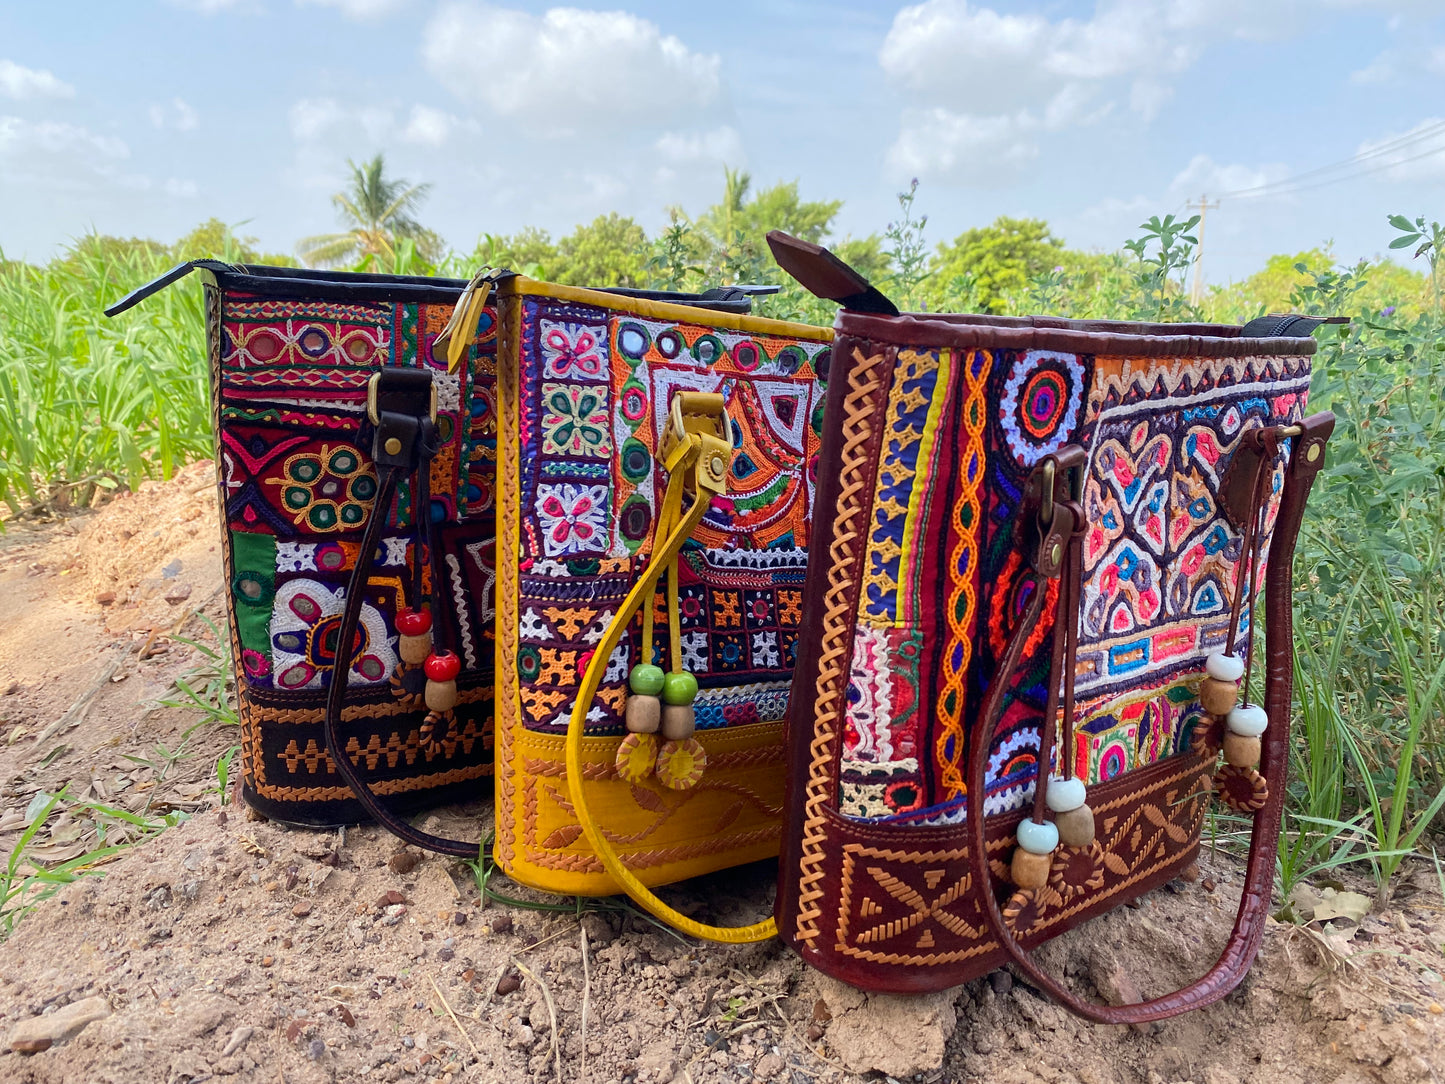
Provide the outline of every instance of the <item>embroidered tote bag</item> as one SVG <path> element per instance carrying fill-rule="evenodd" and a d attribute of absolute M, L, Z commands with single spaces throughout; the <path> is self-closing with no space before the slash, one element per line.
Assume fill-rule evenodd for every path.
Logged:
<path fill-rule="evenodd" d="M 802 589 L 813 515 L 813 479 L 832 332 L 824 329 L 512 278 L 499 282 L 499 403 L 496 861 L 511 877 L 535 887 L 577 895 L 635 891 L 778 853 L 783 788 L 782 725 L 801 624 Z"/>
<path fill-rule="evenodd" d="M 899 313 L 883 296 L 826 251 L 777 233 L 769 238 L 779 262 L 814 292 L 841 302 L 826 411 L 802 646 L 790 707 L 788 800 L 776 917 L 781 935 L 812 965 L 862 988 L 900 992 L 945 989 L 1011 960 L 1039 987 L 1090 1019 L 1118 1023 L 1155 1019 L 1219 999 L 1239 982 L 1257 950 L 1271 890 L 1288 747 L 1291 668 L 1291 562 L 1296 533 L 1334 418 L 1304 415 L 1315 320 L 1267 317 L 1248 326 L 1135 324 Z M 1205 810 L 1213 794 L 1253 820 L 1253 837 L 1239 918 L 1220 962 L 1191 987 L 1140 1005 L 1105 1007 L 1082 1000 L 1033 964 L 1028 949 L 1175 876 L 1197 856 Z M 1266 634 L 1261 662 L 1250 663 L 1256 625 Z"/>
<path fill-rule="evenodd" d="M 283 822 L 319 826 L 356 822 L 365 813 L 327 751 L 323 722 L 326 691 L 333 681 L 343 606 L 365 526 L 375 517 L 382 521 L 373 567 L 365 581 L 347 670 L 344 749 L 356 771 L 396 808 L 418 808 L 472 795 L 492 771 L 492 733 L 496 326 L 493 311 L 477 313 L 477 329 L 452 370 L 436 344 L 464 287 L 463 281 L 344 273 L 199 260 L 181 265 L 106 310 L 112 317 L 196 269 L 204 275 L 225 568 L 242 740 L 242 794 L 248 805 Z M 368 395 L 373 376 L 387 368 L 428 373 L 426 406 L 433 409 L 436 447 L 424 485 L 405 484 L 379 516 Z M 439 639 L 453 646 L 460 662 L 457 702 L 442 726 L 428 725 L 420 666 L 403 658 L 399 621 L 410 611 L 426 611 L 433 593 L 448 604 L 435 608 Z M 416 539 L 424 522 L 437 539 L 435 564 L 419 559 Z"/>

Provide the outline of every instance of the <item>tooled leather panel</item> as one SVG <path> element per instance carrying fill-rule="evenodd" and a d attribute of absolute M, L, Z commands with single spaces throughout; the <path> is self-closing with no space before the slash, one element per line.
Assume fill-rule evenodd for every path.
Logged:
<path fill-rule="evenodd" d="M 779 926 L 790 930 L 808 922 L 816 909 L 820 819 L 819 787 L 826 788 L 826 802 L 831 802 L 842 713 L 843 680 L 862 577 L 851 572 L 863 555 L 867 507 L 883 433 L 882 417 L 896 355 L 895 348 L 847 337 L 835 340 L 825 411 L 831 417 L 846 419 L 842 426 L 826 425 L 819 457 L 817 509 L 830 511 L 814 520 L 810 551 L 819 557 L 811 560 L 804 588 L 801 648 L 790 693 L 785 736 L 789 767 L 784 808 L 793 814 L 784 818 L 776 913 Z M 839 659 L 833 731 L 818 735 L 820 660 L 824 651 Z M 824 645 L 823 629 L 839 625 L 837 613 L 828 621 L 829 607 L 841 614 L 841 644 Z M 840 538 L 839 520 L 852 516 L 854 538 Z M 834 548 L 844 545 L 855 563 L 842 567 Z M 845 489 L 858 498 L 846 512 L 838 507 Z"/>
<path fill-rule="evenodd" d="M 829 809 L 820 936 L 801 943 L 792 927 L 780 925 L 780 933 L 810 964 L 843 981 L 871 990 L 902 993 L 940 990 L 966 982 L 1006 962 L 1004 950 L 992 936 L 970 874 L 967 844 L 959 826 L 899 827 L 848 820 Z M 1060 848 L 1044 906 L 1018 920 L 1027 926 L 1025 945 L 1039 944 L 1172 878 L 1196 857 L 1207 800 L 1210 765 L 1189 753 L 1162 761 L 1090 789 L 1098 827 L 1097 849 Z M 986 826 L 990 864 L 996 877 L 1003 877 L 1021 812 L 988 819 Z"/>

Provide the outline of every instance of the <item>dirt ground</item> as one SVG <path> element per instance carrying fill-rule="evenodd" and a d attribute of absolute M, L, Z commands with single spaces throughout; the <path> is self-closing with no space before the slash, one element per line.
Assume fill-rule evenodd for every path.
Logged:
<path fill-rule="evenodd" d="M 778 943 L 728 948 L 683 940 L 615 902 L 546 912 L 481 902 L 472 871 L 440 858 L 405 851 L 372 826 L 322 834 L 284 829 L 222 802 L 215 763 L 237 740 L 233 729 L 200 716 L 159 702 L 179 699 L 178 677 L 198 688 L 215 679 L 204 654 L 171 637 L 210 641 L 200 614 L 221 620 L 221 576 L 210 465 L 201 464 L 83 517 L 44 524 L 10 524 L 0 538 L 0 864 L 12 850 L 37 791 L 115 806 L 150 819 L 187 814 L 40 904 L 0 946 L 0 1082 L 108 1082 L 553 1081 L 693 1082 L 906 1080 L 1024 1084 L 1343 1084 L 1445 1080 L 1445 918 L 1433 870 L 1411 869 L 1388 909 L 1303 927 L 1273 922 L 1247 984 L 1219 1005 L 1148 1028 L 1095 1027 L 1070 1016 L 1004 971 L 941 995 L 914 999 L 866 996 L 808 971 Z M 1213 855 L 1199 871 L 1045 946 L 1040 959 L 1091 996 L 1157 995 L 1206 969 L 1227 933 L 1238 897 L 1239 866 Z M 774 870 L 763 863 L 671 889 L 674 904 L 732 923 L 760 918 L 770 906 Z M 82 811 L 49 820 L 29 853 L 52 864 L 98 846 L 96 815 Z M 424 816 L 446 833 L 486 832 L 490 802 Z M 12 1047 L 69 1019 L 70 1036 L 33 1055 Z M 494 877 L 491 888 L 531 901 L 558 903 Z"/>

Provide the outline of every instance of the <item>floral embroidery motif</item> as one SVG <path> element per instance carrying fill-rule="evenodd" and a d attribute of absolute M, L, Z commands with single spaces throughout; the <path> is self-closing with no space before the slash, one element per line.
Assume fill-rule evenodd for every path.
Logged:
<path fill-rule="evenodd" d="M 607 380 L 606 334 L 605 329 L 582 324 L 558 322 L 544 319 L 540 323 L 540 341 L 544 365 L 544 376 L 576 380 Z"/>
<path fill-rule="evenodd" d="M 535 507 L 542 527 L 545 552 L 549 557 L 585 553 L 605 553 L 607 549 L 608 491 L 606 486 L 591 486 L 564 483 L 555 485 L 539 484 Z"/>
<path fill-rule="evenodd" d="M 590 458 L 608 458 L 611 453 L 611 441 L 608 431 L 608 412 L 607 391 L 604 386 L 570 385 L 557 383 L 542 383 L 544 452 L 549 454 L 578 456 Z"/>

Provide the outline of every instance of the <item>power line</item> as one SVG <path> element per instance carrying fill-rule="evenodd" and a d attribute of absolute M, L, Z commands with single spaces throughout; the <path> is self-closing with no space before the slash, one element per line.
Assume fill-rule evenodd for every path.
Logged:
<path fill-rule="evenodd" d="M 1313 188 L 1341 182 L 1363 176 L 1445 151 L 1445 144 L 1399 161 L 1374 162 L 1374 160 L 1399 151 L 1441 134 L 1445 134 L 1445 121 L 1437 121 L 1427 127 L 1377 146 L 1346 159 L 1274 181 L 1223 193 L 1220 198 L 1257 198 Z M 1367 169 L 1317 181 L 1309 179 L 1359 165 L 1368 165 Z"/>

